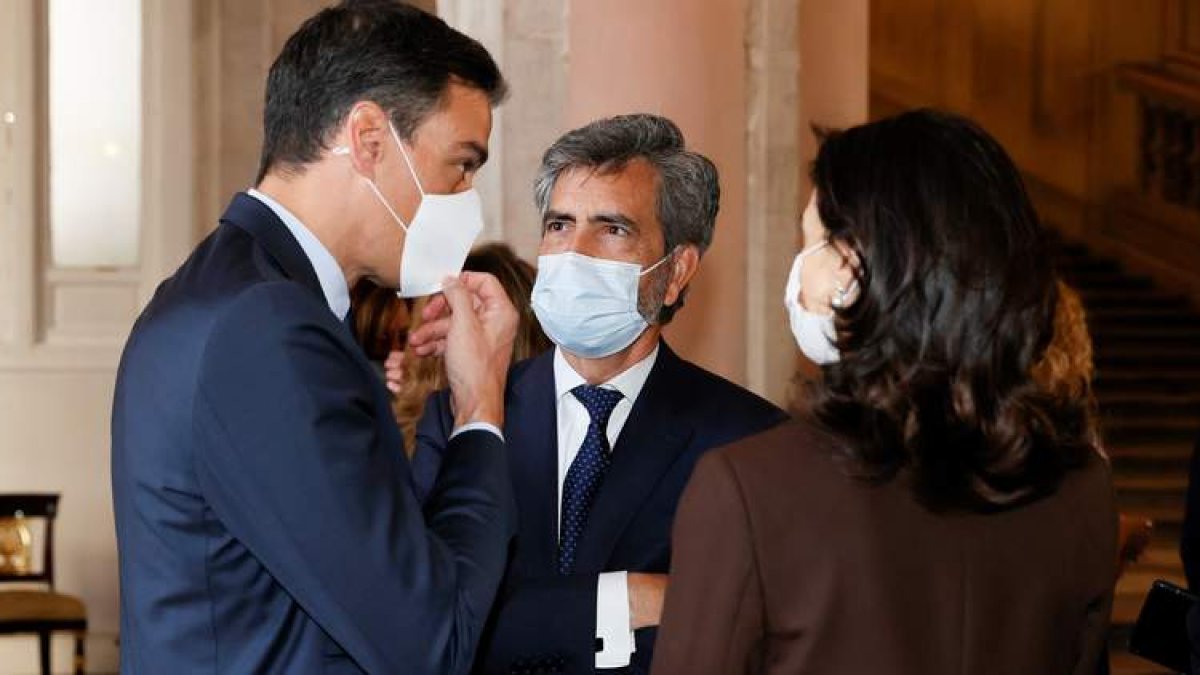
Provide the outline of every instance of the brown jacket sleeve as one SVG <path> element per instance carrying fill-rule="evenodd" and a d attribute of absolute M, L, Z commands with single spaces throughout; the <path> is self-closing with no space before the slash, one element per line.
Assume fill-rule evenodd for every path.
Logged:
<path fill-rule="evenodd" d="M 1119 517 L 1116 507 L 1109 461 L 1105 458 L 1094 467 L 1095 478 L 1087 483 L 1089 488 L 1081 498 L 1083 503 L 1076 509 L 1087 517 L 1081 521 L 1087 529 L 1082 558 L 1096 563 L 1095 571 L 1089 574 L 1094 591 L 1087 608 L 1083 629 L 1079 641 L 1079 657 L 1072 675 L 1092 675 L 1100 671 L 1100 662 L 1107 657 L 1107 641 L 1114 598 L 1116 581 L 1120 573 L 1116 563 L 1119 535 Z"/>
<path fill-rule="evenodd" d="M 1100 662 L 1106 655 L 1106 637 L 1109 631 L 1109 621 L 1113 603 L 1113 594 L 1111 590 L 1095 600 L 1088 608 L 1085 620 L 1084 631 L 1080 637 L 1080 657 L 1074 668 L 1072 675 L 1093 675 L 1100 672 Z"/>
<path fill-rule="evenodd" d="M 764 626 L 763 590 L 756 565 L 746 504 L 731 465 L 721 452 L 712 452 L 699 462 L 681 499 L 673 534 L 673 559 L 662 624 L 655 648 L 654 675 L 727 675 L 757 671 Z"/>

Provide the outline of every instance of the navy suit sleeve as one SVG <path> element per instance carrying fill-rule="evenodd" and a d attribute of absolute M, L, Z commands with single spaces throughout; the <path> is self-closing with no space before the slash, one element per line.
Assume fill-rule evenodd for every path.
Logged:
<path fill-rule="evenodd" d="M 561 663 L 570 672 L 594 672 L 597 575 L 576 575 L 517 580 L 510 574 L 496 603 L 481 645 L 477 672 L 507 674 L 524 662 L 533 670 L 540 664 L 546 667 Z M 441 391 L 430 395 L 417 427 L 415 452 L 413 458 L 413 475 L 418 495 L 427 495 L 432 489 L 443 461 L 453 420 L 448 392 Z"/>
<path fill-rule="evenodd" d="M 353 344 L 332 332 L 341 327 L 313 312 L 313 299 L 281 283 L 248 290 L 226 311 L 210 337 L 200 371 L 194 415 L 197 479 L 214 513 L 326 633 L 367 672 L 460 673 L 467 670 L 500 579 L 515 516 L 503 442 L 490 432 L 465 432 L 447 444 L 442 468 L 424 515 L 409 486 L 406 465 L 379 435 L 387 430 L 352 354 Z"/>
<path fill-rule="evenodd" d="M 448 391 L 439 391 L 431 394 L 427 399 L 422 415 L 417 424 L 415 436 L 415 446 L 411 462 L 413 481 L 418 498 L 423 504 L 434 487 L 447 448 L 448 440 L 453 428 L 453 415 L 451 411 Z"/>

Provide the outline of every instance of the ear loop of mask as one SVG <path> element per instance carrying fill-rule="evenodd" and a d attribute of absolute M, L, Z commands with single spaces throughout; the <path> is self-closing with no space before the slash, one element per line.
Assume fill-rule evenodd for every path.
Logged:
<path fill-rule="evenodd" d="M 845 307 L 847 299 L 857 289 L 858 285 L 857 279 L 853 279 L 848 287 L 836 286 L 834 290 L 834 295 L 830 300 L 830 306 L 834 309 L 841 309 Z M 801 257 L 805 257 L 814 252 L 828 246 L 830 241 L 824 240 L 816 245 L 805 250 L 800 253 Z"/>
<path fill-rule="evenodd" d="M 857 288 L 857 280 L 852 280 L 849 287 L 836 286 L 834 290 L 834 295 L 830 300 L 831 308 L 838 309 L 844 308 L 848 298 Z M 801 260 L 828 246 L 830 241 L 824 240 L 802 251 L 798 254 Z"/>
<path fill-rule="evenodd" d="M 393 124 L 389 120 L 389 129 L 403 157 L 413 179 L 423 199 L 426 194 L 413 164 L 404 147 L 404 145 L 395 129 Z"/>
<path fill-rule="evenodd" d="M 413 179 L 423 199 L 426 195 L 420 180 L 410 159 L 392 123 L 389 121 L 389 129 L 403 157 Z M 407 234 L 409 228 L 402 218 L 397 214 L 382 193 L 373 179 L 366 179 L 369 186 L 392 217 Z M 336 146 L 330 152 L 336 156 L 347 156 L 351 153 L 348 146 Z"/>
<path fill-rule="evenodd" d="M 660 266 L 670 258 L 677 252 L 679 247 L 677 246 L 652 265 L 639 273 L 639 276 L 644 276 Z"/>

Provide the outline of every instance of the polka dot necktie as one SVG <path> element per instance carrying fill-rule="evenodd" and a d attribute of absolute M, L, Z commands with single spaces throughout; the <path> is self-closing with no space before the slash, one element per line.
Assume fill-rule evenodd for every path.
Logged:
<path fill-rule="evenodd" d="M 569 468 L 563 486 L 559 545 L 558 568 L 560 574 L 570 574 L 574 566 L 577 549 L 596 493 L 611 462 L 610 455 L 611 451 L 606 433 L 608 422 L 617 403 L 623 398 L 619 391 L 588 385 L 580 385 L 570 391 L 583 404 L 591 418 L 581 447 Z"/>

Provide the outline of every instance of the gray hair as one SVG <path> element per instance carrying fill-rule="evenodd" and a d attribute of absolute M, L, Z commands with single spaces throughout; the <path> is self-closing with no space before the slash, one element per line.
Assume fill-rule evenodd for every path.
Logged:
<path fill-rule="evenodd" d="M 602 119 L 563 134 L 545 153 L 534 184 L 534 199 L 540 213 L 546 213 L 555 184 L 561 174 L 573 168 L 590 168 L 603 173 L 619 171 L 635 159 L 645 159 L 656 169 L 658 175 L 657 214 L 662 227 L 667 255 L 682 245 L 694 245 L 702 256 L 711 243 L 720 202 L 720 189 L 717 168 L 707 157 L 686 149 L 683 135 L 677 126 L 667 118 L 650 114 L 629 114 Z M 683 303 L 687 288 L 683 290 L 675 304 L 658 308 L 657 323 L 668 323 Z M 665 292 L 665 279 L 658 292 Z"/>
<path fill-rule="evenodd" d="M 634 159 L 644 159 L 654 166 L 658 173 L 657 214 L 662 225 L 667 253 L 682 245 L 694 245 L 703 254 L 711 243 L 719 206 L 720 192 L 717 168 L 707 157 L 686 149 L 683 135 L 673 122 L 663 117 L 649 114 L 631 114 L 602 119 L 566 133 L 545 152 L 534 186 L 535 204 L 542 214 L 548 209 L 551 193 L 559 176 L 571 168 L 592 168 L 603 172 L 618 171 Z"/>

